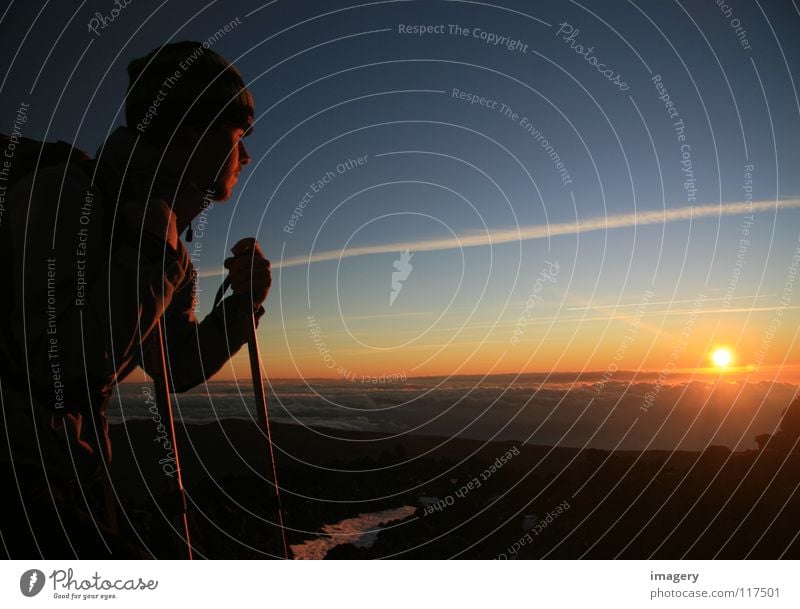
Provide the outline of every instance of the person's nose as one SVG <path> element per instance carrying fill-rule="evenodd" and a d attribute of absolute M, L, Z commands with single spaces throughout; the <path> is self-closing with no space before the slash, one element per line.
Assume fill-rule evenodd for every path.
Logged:
<path fill-rule="evenodd" d="M 239 141 L 239 161 L 241 165 L 245 165 L 250 163 L 251 158 L 245 147 L 243 142 Z"/>

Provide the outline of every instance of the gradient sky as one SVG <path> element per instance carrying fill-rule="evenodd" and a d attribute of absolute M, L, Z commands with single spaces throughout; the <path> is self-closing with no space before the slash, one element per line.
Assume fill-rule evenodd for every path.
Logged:
<path fill-rule="evenodd" d="M 57 3 L 13 3 L 2 18 L 2 131 L 10 131 L 19 103 L 31 104 L 23 136 L 71 141 L 92 152 L 122 122 L 127 62 L 168 41 L 206 40 L 228 22 L 239 21 L 211 47 L 238 65 L 256 98 L 256 132 L 245 142 L 253 158 L 231 200 L 211 209 L 194 243 L 203 311 L 209 310 L 229 248 L 240 238 L 255 235 L 274 266 L 274 284 L 259 331 L 267 372 L 272 377 L 335 377 L 395 374 L 411 376 L 501 372 L 628 369 L 693 371 L 708 366 L 708 353 L 716 344 L 733 347 L 737 370 L 782 379 L 797 379 L 800 281 L 790 282 L 800 241 L 800 104 L 797 93 L 800 15 L 794 2 L 729 2 L 729 15 L 714 2 L 424 2 L 278 2 L 213 2 L 189 11 L 185 2 L 133 2 L 95 35 L 86 26 L 96 11 L 108 16 L 113 2 Z M 393 264 L 407 247 L 412 267 L 391 305 Z M 335 176 L 310 199 L 291 234 L 284 229 L 303 196 L 329 171 Z M 624 92 L 569 46 L 577 43 L 620 76 Z M 681 142 L 653 80 L 659 75 L 685 128 Z M 753 223 L 746 223 L 745 165 L 752 165 Z M 399 25 L 442 25 L 444 33 L 400 34 Z M 243 352 L 217 378 L 248 375 Z M 454 89 L 498 102 L 494 109 L 459 99 Z M 520 41 L 515 50 L 480 39 L 481 32 Z M 690 160 L 696 193 L 686 190 L 682 161 Z M 749 50 L 738 40 L 731 21 L 745 29 Z M 471 29 L 467 36 L 451 34 L 451 24 Z M 569 178 L 561 177 L 551 155 L 558 156 Z M 339 165 L 361 156 L 366 161 L 349 168 Z"/>

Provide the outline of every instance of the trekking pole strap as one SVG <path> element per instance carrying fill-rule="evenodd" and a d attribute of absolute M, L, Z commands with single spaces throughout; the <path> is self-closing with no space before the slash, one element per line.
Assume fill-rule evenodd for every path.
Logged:
<path fill-rule="evenodd" d="M 217 292 L 214 300 L 213 307 L 216 308 L 221 302 L 223 298 L 225 293 L 229 287 L 231 283 L 230 275 L 227 275 L 224 280 Z"/>

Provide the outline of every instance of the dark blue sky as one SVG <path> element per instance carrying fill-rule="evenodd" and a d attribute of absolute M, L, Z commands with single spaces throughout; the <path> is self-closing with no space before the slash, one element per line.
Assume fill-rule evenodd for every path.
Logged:
<path fill-rule="evenodd" d="M 257 121 L 254 135 L 245 141 L 254 160 L 244 173 L 233 199 L 210 213 L 196 265 L 203 276 L 201 302 L 209 306 L 226 248 L 243 236 L 255 234 L 276 266 L 282 256 L 293 261 L 276 272 L 276 286 L 270 299 L 276 363 L 284 372 L 325 373 L 303 323 L 309 313 L 327 321 L 325 329 L 344 362 L 373 354 L 384 366 L 443 373 L 473 354 L 481 353 L 479 372 L 498 359 L 545 262 L 557 260 L 562 271 L 536 316 L 558 322 L 525 333 L 530 347 L 552 342 L 552 349 L 533 363 L 518 355 L 502 361 L 498 370 L 605 367 L 604 350 L 579 350 L 579 335 L 616 346 L 611 318 L 582 322 L 587 307 L 637 303 L 648 288 L 663 302 L 692 301 L 700 294 L 737 303 L 740 312 L 723 311 L 732 344 L 757 345 L 776 303 L 798 241 L 800 182 L 800 105 L 797 94 L 800 59 L 800 16 L 794 2 L 568 2 L 293 2 L 164 3 L 133 1 L 95 35 L 87 27 L 95 12 L 110 16 L 114 2 L 14 2 L 3 16 L 0 40 L 2 87 L 0 130 L 10 131 L 20 102 L 31 104 L 23 136 L 71 141 L 93 152 L 122 121 L 127 62 L 170 40 L 206 40 L 227 23 L 237 24 L 212 47 L 239 66 L 256 98 Z M 756 215 L 743 266 L 736 267 L 744 213 L 727 205 L 744 202 L 745 165 L 753 165 L 753 200 L 773 202 Z M 414 270 L 390 307 L 391 276 L 402 245 L 412 250 Z M 310 185 L 330 171 L 337 175 L 312 198 L 291 234 L 283 228 Z M 501 239 L 504 230 L 574 224 L 552 238 Z M 652 323 L 662 332 L 679 332 L 683 319 L 668 319 L 691 305 L 675 305 Z M 665 220 L 643 224 L 618 218 L 661 209 Z M 618 220 L 616 229 L 589 231 L 586 226 L 605 217 Z M 653 81 L 658 75 L 674 106 L 672 119 Z M 483 244 L 459 250 L 458 240 L 483 233 Z M 400 32 L 401 26 L 437 26 L 425 35 Z M 620 76 L 616 84 L 593 65 L 592 57 Z M 453 89 L 487 99 L 483 106 L 460 99 Z M 686 206 L 705 210 L 690 222 L 679 217 Z M 366 162 L 337 172 L 337 165 L 366 155 Z M 518 42 L 510 46 L 488 44 L 490 36 Z M 377 251 L 356 257 L 350 248 L 377 247 Z M 659 368 L 644 345 L 640 361 Z M 312 254 L 322 258 L 307 267 L 297 259 Z M 685 140 L 679 140 L 674 122 L 683 119 Z M 325 258 L 347 246 L 343 260 Z M 457 36 L 451 25 L 470 30 Z M 731 293 L 731 274 L 740 277 Z M 790 307 L 786 319 L 799 319 Z"/>

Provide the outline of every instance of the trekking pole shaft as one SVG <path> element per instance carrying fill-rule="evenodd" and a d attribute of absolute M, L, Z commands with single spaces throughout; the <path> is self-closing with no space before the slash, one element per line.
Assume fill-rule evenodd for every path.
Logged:
<path fill-rule="evenodd" d="M 250 303 L 246 302 L 244 311 L 247 324 L 247 339 L 254 392 L 260 425 L 267 438 L 268 447 L 267 456 L 267 477 L 274 486 L 276 499 L 276 509 L 283 547 L 284 557 L 288 559 L 289 555 L 285 531 L 282 508 L 277 476 L 277 471 L 274 454 L 273 445 L 269 421 L 267 400 L 263 382 L 263 376 L 259 348 L 256 331 L 256 321 Z"/>
<path fill-rule="evenodd" d="M 189 560 L 193 560 L 193 554 L 189 530 L 187 514 L 187 501 L 182 479 L 182 473 L 175 429 L 174 415 L 169 387 L 168 373 L 164 347 L 164 339 L 162 323 L 159 319 L 153 332 L 152 345 L 149 353 L 151 358 L 150 369 L 154 371 L 153 380 L 156 392 L 156 397 L 158 408 L 162 413 L 166 412 L 168 420 L 168 431 L 174 454 L 176 474 L 176 481 L 180 498 L 182 511 L 182 522 L 185 538 L 186 548 Z"/>

